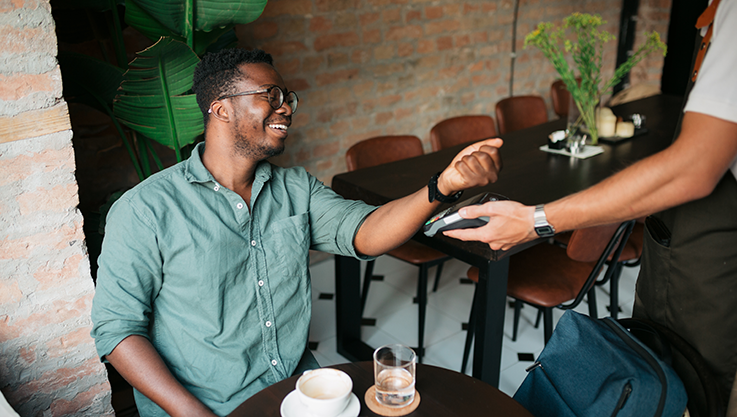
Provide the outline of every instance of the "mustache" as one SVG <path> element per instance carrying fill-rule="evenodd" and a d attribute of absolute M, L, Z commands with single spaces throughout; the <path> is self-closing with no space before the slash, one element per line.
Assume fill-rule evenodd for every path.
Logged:
<path fill-rule="evenodd" d="M 291 124 L 291 116 L 289 116 L 289 117 L 269 119 L 264 122 L 267 124 L 284 124 L 288 126 L 292 125 Z"/>

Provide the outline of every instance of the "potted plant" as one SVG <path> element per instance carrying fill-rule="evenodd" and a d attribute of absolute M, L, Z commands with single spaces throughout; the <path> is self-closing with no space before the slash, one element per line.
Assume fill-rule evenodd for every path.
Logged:
<path fill-rule="evenodd" d="M 605 31 L 599 30 L 600 26 L 606 23 L 600 16 L 582 13 L 573 13 L 563 19 L 563 26 L 556 28 L 552 23 L 546 22 L 540 23 L 535 30 L 526 36 L 524 46 L 531 45 L 538 48 L 551 63 L 565 84 L 580 115 L 574 124 L 568 128 L 571 133 L 584 126 L 588 129 L 592 144 L 597 145 L 599 136 L 596 121 L 597 108 L 603 95 L 608 94 L 623 76 L 645 57 L 658 49 L 665 56 L 667 48 L 656 31 L 646 34 L 646 41 L 624 63 L 617 67 L 612 77 L 604 83 L 601 73 L 603 57 L 603 45 L 616 37 Z M 578 72 L 577 76 L 565 55 L 569 54 Z"/>
<path fill-rule="evenodd" d="M 204 53 L 234 46 L 237 42 L 234 26 L 255 21 L 264 10 L 268 0 L 52 0 L 51 4 L 60 41 L 70 45 L 94 43 L 99 46 L 98 50 L 85 49 L 85 53 L 60 51 L 58 57 L 64 88 L 63 94 L 66 101 L 93 108 L 108 117 L 129 157 L 138 181 L 142 181 L 156 171 L 164 168 L 172 159 L 177 162 L 186 158 L 194 143 L 200 139 L 204 128 L 202 116 L 191 88 L 194 68 Z M 94 208 L 83 209 L 94 278 L 96 274 L 94 258 L 98 254 L 103 229 L 105 215 L 111 204 L 121 195 L 123 190 L 104 190 L 112 192 Z M 127 24 L 151 42 L 150 46 L 137 54 L 130 63 L 122 32 Z M 173 151 L 173 158 L 163 147 Z"/>

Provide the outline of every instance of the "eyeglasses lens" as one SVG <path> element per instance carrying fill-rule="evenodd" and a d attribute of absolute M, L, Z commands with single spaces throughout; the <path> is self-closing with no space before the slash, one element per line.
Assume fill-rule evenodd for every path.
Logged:
<path fill-rule="evenodd" d="M 274 110 L 279 109 L 282 105 L 284 101 L 284 95 L 282 90 L 279 87 L 275 86 L 268 90 L 268 97 L 269 103 Z"/>
<path fill-rule="evenodd" d="M 289 92 L 286 98 L 287 105 L 291 108 L 292 112 L 292 113 L 296 112 L 298 105 L 299 100 L 298 97 L 295 92 L 291 91 L 293 92 Z"/>
<path fill-rule="evenodd" d="M 279 109 L 283 104 L 285 100 L 284 93 L 279 86 L 274 86 L 268 90 L 268 96 L 269 102 L 273 109 Z M 289 92 L 286 97 L 287 104 L 291 109 L 293 114 L 296 111 L 298 103 L 298 98 L 295 92 Z"/>

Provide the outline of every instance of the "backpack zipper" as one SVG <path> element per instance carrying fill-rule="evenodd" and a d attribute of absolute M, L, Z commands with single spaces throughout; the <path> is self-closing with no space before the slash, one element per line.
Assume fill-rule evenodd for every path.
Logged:
<path fill-rule="evenodd" d="M 612 417 L 616 416 L 621 409 L 623 408 L 625 403 L 630 395 L 632 391 L 632 387 L 630 383 L 631 382 L 627 382 L 623 388 L 622 392 L 613 412 Z"/>
<path fill-rule="evenodd" d="M 540 361 L 535 361 L 532 365 L 527 368 L 526 367 L 526 372 L 530 372 L 536 368 L 540 368 L 540 369 L 543 373 L 549 382 L 551 387 L 555 390 L 559 397 L 564 398 L 564 397 L 555 384 L 553 379 L 550 378 L 545 369 Z"/>
<path fill-rule="evenodd" d="M 667 377 L 655 358 L 635 340 L 633 335 L 624 329 L 619 327 L 617 322 L 610 318 L 601 320 L 605 324 L 619 336 L 625 344 L 632 348 L 636 352 L 651 366 L 661 383 L 661 393 L 657 408 L 654 415 L 656 417 L 661 417 L 665 407 L 665 403 L 667 395 Z"/>

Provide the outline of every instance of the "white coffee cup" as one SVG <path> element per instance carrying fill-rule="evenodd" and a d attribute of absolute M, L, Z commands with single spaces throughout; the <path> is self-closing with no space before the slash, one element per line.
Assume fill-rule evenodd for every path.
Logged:
<path fill-rule="evenodd" d="M 308 409 L 311 414 L 321 417 L 335 417 L 345 410 L 350 400 L 350 396 L 353 386 L 351 378 L 344 372 L 336 369 L 326 368 L 305 371 L 296 383 L 296 389 L 299 398 L 303 405 Z"/>

